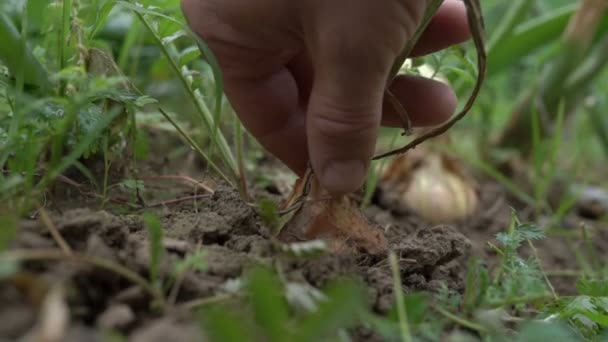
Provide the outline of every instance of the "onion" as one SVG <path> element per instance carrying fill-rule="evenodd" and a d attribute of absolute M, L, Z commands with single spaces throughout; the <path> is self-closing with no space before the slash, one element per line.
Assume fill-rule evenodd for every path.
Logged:
<path fill-rule="evenodd" d="M 447 223 L 452 223 L 463 220 L 474 214 L 478 206 L 479 201 L 475 185 L 471 179 L 465 176 L 457 162 L 440 153 L 426 151 L 422 153 L 408 155 L 394 160 L 392 165 L 386 170 L 393 174 L 385 174 L 383 178 L 386 182 L 384 187 L 390 197 L 397 200 L 397 204 L 412 211 L 430 223 L 434 224 Z"/>

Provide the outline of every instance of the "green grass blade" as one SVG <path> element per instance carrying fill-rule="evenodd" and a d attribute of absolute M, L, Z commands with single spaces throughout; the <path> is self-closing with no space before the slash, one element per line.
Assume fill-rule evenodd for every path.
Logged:
<path fill-rule="evenodd" d="M 521 23 L 525 18 L 533 2 L 529 0 L 514 0 L 509 6 L 508 12 L 506 14 L 500 22 L 488 41 L 487 48 L 490 53 L 495 48 L 493 47 L 502 45 L 503 41 L 511 35 L 515 27 Z"/>
<path fill-rule="evenodd" d="M 604 111 L 598 106 L 588 107 L 588 114 L 591 126 L 594 128 L 594 131 L 597 136 L 599 140 L 605 155 L 608 157 L 608 120 L 605 115 Z"/>
<path fill-rule="evenodd" d="M 283 295 L 283 290 L 278 278 L 271 272 L 267 269 L 261 268 L 256 268 L 250 272 L 247 278 L 249 294 L 250 299 L 256 320 L 263 330 L 269 341 L 280 342 L 292 339 L 288 337 L 288 331 L 285 325 L 289 318 L 286 301 Z"/>
<path fill-rule="evenodd" d="M 149 236 L 149 247 L 150 259 L 149 264 L 150 282 L 158 289 L 162 289 L 160 274 L 160 266 L 163 253 L 162 238 L 163 240 L 163 229 L 160 220 L 156 215 L 149 213 L 145 213 L 143 217 Z"/>
<path fill-rule="evenodd" d="M 211 306 L 211 307 L 201 310 L 199 314 L 202 329 L 207 333 L 211 341 L 233 342 L 256 341 L 256 340 L 252 334 L 252 327 L 248 319 L 223 306 Z"/>
<path fill-rule="evenodd" d="M 397 257 L 393 251 L 389 255 L 389 262 L 391 270 L 393 277 L 393 289 L 395 297 L 397 308 L 401 337 L 401 342 L 412 342 L 413 340 L 411 333 L 407 311 L 403 296 L 403 291 L 399 265 L 398 262 Z"/>
<path fill-rule="evenodd" d="M 570 18 L 576 11 L 578 7 L 577 4 L 573 4 L 558 8 L 535 19 L 526 22 L 516 27 L 513 32 L 502 40 L 500 44 L 495 45 L 488 53 L 488 64 L 490 67 L 488 71 L 488 76 L 490 77 L 506 70 L 513 65 L 513 61 L 518 61 L 535 51 L 559 39 L 568 24 Z M 603 20 L 600 26 L 600 31 L 603 32 L 608 28 L 608 15 Z"/>
<path fill-rule="evenodd" d="M 355 283 L 347 281 L 340 281 L 332 284 L 326 293 L 328 298 L 324 301 L 320 302 L 318 310 L 304 317 L 296 330 L 299 334 L 297 341 L 320 341 L 327 340 L 328 336 L 340 329 L 354 326 L 359 318 L 365 310 L 365 293 L 361 287 Z"/>
<path fill-rule="evenodd" d="M 21 39 L 21 35 L 11 21 L 9 17 L 0 12 L 0 40 L 2 43 L 0 46 L 0 60 L 8 67 L 10 72 L 14 75 L 19 74 L 19 70 L 23 70 L 23 75 L 25 83 L 39 86 L 46 88 L 50 86 L 49 79 L 46 69 L 43 66 L 34 56 Z M 25 51 L 22 49 L 25 45 Z"/>
<path fill-rule="evenodd" d="M 601 40 L 591 53 L 578 67 L 572 71 L 565 82 L 564 93 L 570 100 L 574 97 L 578 97 L 587 92 L 590 84 L 592 84 L 594 79 L 601 75 L 603 70 L 608 63 L 608 34 L 604 34 Z"/>
<path fill-rule="evenodd" d="M 101 29 L 108 19 L 110 13 L 116 4 L 116 0 L 110 0 L 105 3 L 99 11 L 98 15 L 96 19 L 97 19 L 89 35 L 89 40 L 94 38 L 100 29 Z"/>
<path fill-rule="evenodd" d="M 214 109 L 214 113 L 213 117 L 214 123 L 213 133 L 216 134 L 219 132 L 219 126 L 222 109 L 223 89 L 224 85 L 223 76 L 218 62 L 211 50 L 206 43 L 195 34 L 189 31 L 191 37 L 195 37 L 199 48 L 203 54 L 205 59 L 212 69 L 214 80 L 215 87 L 214 92 L 215 104 Z"/>
<path fill-rule="evenodd" d="M 133 22 L 124 39 L 121 46 L 118 56 L 118 60 L 117 64 L 119 65 L 120 69 L 126 72 L 128 67 L 129 57 L 135 47 L 136 43 L 141 36 L 141 25 L 137 22 Z"/>

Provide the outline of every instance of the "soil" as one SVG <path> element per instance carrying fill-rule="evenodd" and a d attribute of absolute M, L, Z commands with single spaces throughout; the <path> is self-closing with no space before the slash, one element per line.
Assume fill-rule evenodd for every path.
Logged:
<path fill-rule="evenodd" d="M 320 288 L 333 279 L 346 275 L 358 277 L 368 285 L 370 301 L 374 311 L 385 315 L 393 303 L 392 276 L 386 257 L 358 253 L 323 255 L 310 259 L 292 259 L 277 248 L 267 228 L 252 206 L 244 202 L 239 193 L 219 182 L 213 194 L 154 206 L 153 210 L 161 218 L 165 236 L 163 243 L 166 253 L 161 266 L 161 274 L 169 274 L 176 263 L 199 249 L 204 250 L 206 269 L 188 272 L 174 298 L 175 308 L 160 314 L 151 308 L 151 299 L 147 292 L 118 274 L 86 263 L 52 260 L 24 261 L 18 274 L 0 283 L 0 341 L 32 338 L 43 318 L 39 312 L 47 296 L 56 285 L 62 285 L 70 313 L 63 341 L 101 341 L 108 330 L 116 330 L 127 336 L 128 341 L 205 341 L 205 335 L 198 324 L 194 313 L 183 308 L 202 298 L 221 298 L 249 266 L 259 263 L 278 267 L 287 280 Z M 436 292 L 445 286 L 456 292 L 463 292 L 468 257 L 474 256 L 486 260 L 491 266 L 496 256 L 487 243 L 508 226 L 514 207 L 523 221 L 533 217 L 529 209 L 509 196 L 500 185 L 488 181 L 481 186 L 482 204 L 476 215 L 467 221 L 452 225 L 429 225 L 414 214 L 385 201 L 380 190 L 375 197 L 374 204 L 365 211 L 366 216 L 382 227 L 390 248 L 400 256 L 401 273 L 404 290 Z M 109 260 L 148 278 L 149 257 L 148 236 L 140 211 L 135 210 L 125 213 L 110 203 L 105 210 L 99 209 L 99 203 L 64 184 L 56 197 L 49 198 L 48 211 L 56 229 L 75 252 Z M 544 270 L 548 272 L 577 269 L 575 250 L 583 250 L 572 237 L 581 233 L 581 224 L 585 223 L 594 248 L 600 253 L 608 248 L 608 226 L 604 223 L 584 218 L 573 212 L 561 222 L 562 232 L 537 243 L 537 248 Z M 24 221 L 11 249 L 45 250 L 58 248 L 47 226 L 37 217 Z M 173 183 L 160 182 L 148 190 L 166 198 L 185 198 L 195 195 L 190 188 L 179 188 Z M 568 276 L 551 276 L 552 284 L 562 293 L 572 292 L 575 278 Z M 369 334 L 361 333 L 357 337 L 363 341 L 371 338 Z M 261 189 L 257 195 L 274 196 Z"/>

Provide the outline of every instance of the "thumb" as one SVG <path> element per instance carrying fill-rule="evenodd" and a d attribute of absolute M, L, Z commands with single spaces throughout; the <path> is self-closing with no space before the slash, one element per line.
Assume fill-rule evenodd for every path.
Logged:
<path fill-rule="evenodd" d="M 382 54 L 362 45 L 359 49 L 356 44 L 334 44 L 326 45 L 322 55 L 315 59 L 315 78 L 308 106 L 307 121 L 307 138 L 310 157 L 313 169 L 323 187 L 333 195 L 343 195 L 357 190 L 364 182 L 371 159 L 375 150 L 375 144 L 381 120 L 382 103 L 388 75 L 394 58 L 393 54 Z"/>

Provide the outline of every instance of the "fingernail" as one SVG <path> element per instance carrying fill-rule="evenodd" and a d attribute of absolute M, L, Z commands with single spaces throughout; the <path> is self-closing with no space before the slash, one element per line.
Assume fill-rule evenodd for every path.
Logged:
<path fill-rule="evenodd" d="M 331 193 L 335 195 L 343 195 L 357 190 L 363 183 L 365 176 L 366 168 L 364 163 L 359 160 L 339 160 L 328 162 L 322 171 L 321 180 L 322 185 Z"/>

